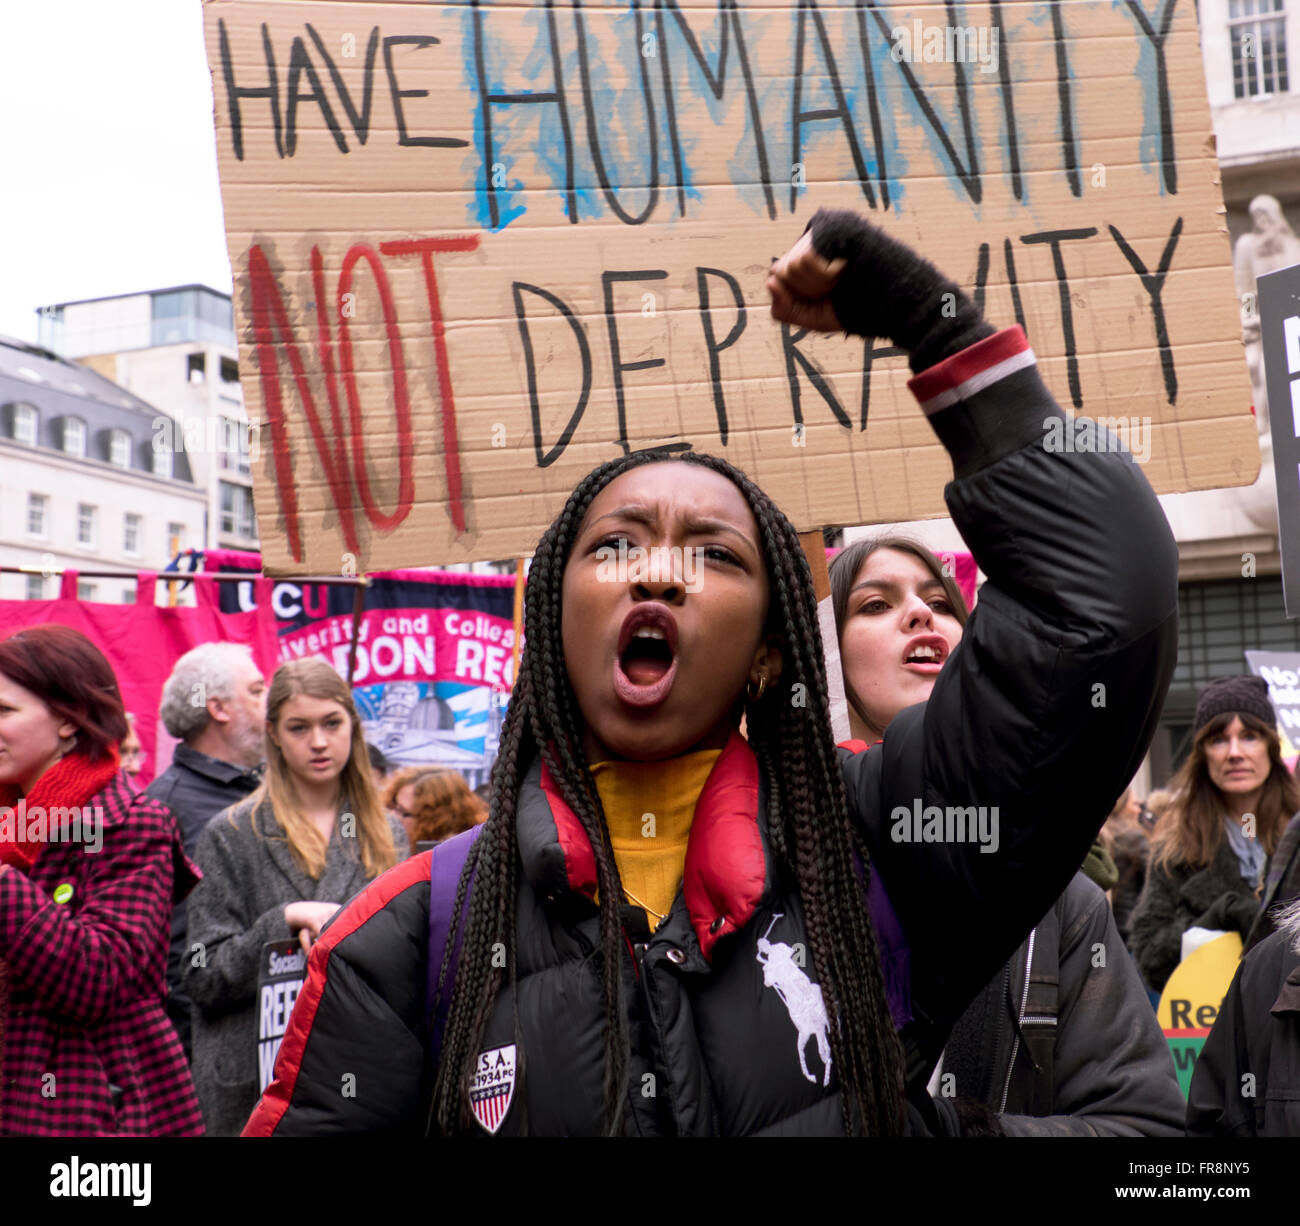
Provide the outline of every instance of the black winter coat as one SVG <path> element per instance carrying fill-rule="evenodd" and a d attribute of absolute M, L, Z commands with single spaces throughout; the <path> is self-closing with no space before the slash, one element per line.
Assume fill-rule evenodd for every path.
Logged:
<path fill-rule="evenodd" d="M 176 747 L 170 766 L 147 787 L 144 794 L 165 804 L 173 815 L 180 831 L 186 855 L 194 859 L 200 834 L 212 817 L 242 800 L 258 787 L 261 781 L 258 773 L 194 750 L 185 743 Z M 188 918 L 187 902 L 183 900 L 173 909 L 167 969 L 167 1011 L 182 1043 L 188 1061 L 191 1057 L 191 1001 L 182 984 L 182 967 L 185 959 Z"/>
<path fill-rule="evenodd" d="M 1225 892 L 1252 899 L 1253 891 L 1241 875 L 1238 861 L 1227 838 L 1223 837 L 1213 860 L 1203 868 L 1196 868 L 1183 863 L 1151 864 L 1141 897 L 1132 915 L 1129 946 L 1141 972 L 1151 988 L 1160 993 L 1181 960 L 1181 937 Z"/>
<path fill-rule="evenodd" d="M 1018 328 L 973 345 L 911 382 L 955 462 L 948 506 L 989 581 L 963 638 L 926 703 L 898 715 L 880 746 L 845 762 L 848 801 L 906 934 L 912 998 L 902 1034 L 912 1056 L 909 1076 L 922 1087 L 952 1023 L 1063 890 L 1146 751 L 1176 654 L 1177 556 L 1167 523 L 1141 471 L 1126 454 L 1044 448 L 1044 425 L 1060 419 Z M 752 751 L 736 736 L 719 759 L 695 809 L 682 890 L 658 931 L 640 943 L 629 933 L 626 973 L 630 1042 L 627 1129 L 637 1135 L 835 1134 L 843 1128 L 821 994 L 794 885 L 769 853 L 766 808 Z M 432 1076 L 426 1025 L 429 859 L 426 854 L 393 869 L 336 915 L 317 942 L 271 1085 L 244 1132 L 246 1136 L 425 1130 Z M 581 829 L 535 763 L 517 813 L 521 868 L 517 915 L 516 992 L 502 991 L 482 1044 L 485 1068 L 517 1070 L 488 1120 L 502 1132 L 545 1135 L 601 1132 L 603 1029 L 593 858 Z M 996 818 L 997 850 L 984 852 L 978 842 L 932 842 L 913 814 L 974 807 Z M 354 1074 L 355 1095 L 340 1096 L 343 1074 Z"/>
<path fill-rule="evenodd" d="M 1251 951 L 1240 963 L 1212 1030 L 1196 1062 L 1189 1090 L 1186 1121 L 1189 1136 L 1300 1136 L 1300 933 L 1294 928 L 1275 932 Z"/>
<path fill-rule="evenodd" d="M 943 1072 L 953 1074 L 952 1094 L 976 1098 L 1001 1115 L 1001 1125 L 1008 1136 L 1179 1136 L 1183 1129 L 1184 1103 L 1170 1051 L 1102 890 L 1080 872 L 1007 964 L 962 1016 L 944 1053 Z"/>

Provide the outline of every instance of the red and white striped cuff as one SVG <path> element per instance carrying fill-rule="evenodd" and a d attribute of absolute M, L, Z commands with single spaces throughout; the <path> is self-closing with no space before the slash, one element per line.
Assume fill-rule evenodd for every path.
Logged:
<path fill-rule="evenodd" d="M 972 396 L 1015 372 L 1035 364 L 1035 356 L 1021 327 L 1017 323 L 962 350 L 910 379 L 907 385 L 928 417 Z"/>

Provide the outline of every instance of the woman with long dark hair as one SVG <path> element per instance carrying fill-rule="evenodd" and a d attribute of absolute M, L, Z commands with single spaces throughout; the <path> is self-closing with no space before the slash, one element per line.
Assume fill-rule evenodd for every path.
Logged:
<path fill-rule="evenodd" d="M 1268 858 L 1276 851 L 1285 828 L 1300 808 L 1300 786 L 1282 762 L 1275 717 L 1264 680 L 1250 675 L 1216 679 L 1202 690 L 1196 706 L 1193 750 L 1169 784 L 1176 797 L 1153 834 L 1151 857 L 1144 889 L 1132 917 L 1130 947 L 1151 988 L 1159 993 L 1180 961 L 1182 936 L 1191 927 L 1236 931 L 1246 940 L 1259 918 L 1259 894 Z"/>
<path fill-rule="evenodd" d="M 374 785 L 361 723 L 347 683 L 323 660 L 309 659 L 282 665 L 274 675 L 267 695 L 266 772 L 263 784 L 246 799 L 213 818 L 200 836 L 195 857 L 205 877 L 189 900 L 189 957 L 183 979 L 192 1003 L 193 1069 L 209 1135 L 233 1135 L 242 1127 L 258 1097 L 255 1001 L 262 944 L 295 936 L 306 951 L 342 903 L 406 855 L 406 838 L 400 824 L 386 816 Z"/>
<path fill-rule="evenodd" d="M 944 1111 L 951 1110 L 962 1135 L 1085 1136 L 1181 1136 L 1184 1104 L 1169 1052 L 1108 904 L 1095 845 L 1084 865 L 1001 970 L 993 976 L 957 1022 L 931 1084 Z M 832 559 L 830 577 L 842 670 L 851 709 L 868 735 L 882 736 L 906 707 L 927 700 L 944 668 L 950 666 L 970 618 L 962 593 L 923 544 L 906 537 L 882 536 L 856 542 Z"/>
<path fill-rule="evenodd" d="M 244 1135 L 391 1130 L 549 1135 L 895 1134 L 939 1128 L 923 1086 L 950 1024 L 1060 891 L 1146 747 L 1173 663 L 1177 555 L 1155 498 L 1131 460 L 1093 448 L 1053 454 L 1042 448 L 1043 420 L 1060 421 L 1018 329 L 994 335 L 958 286 L 854 214 L 822 214 L 768 278 L 776 316 L 799 326 L 889 336 L 912 355 L 915 391 L 955 461 L 948 502 L 988 577 L 985 616 L 938 682 L 930 704 L 899 716 L 881 748 L 850 757 L 833 744 L 815 595 L 794 528 L 768 497 L 732 464 L 698 453 L 638 452 L 599 466 L 576 487 L 535 551 L 525 596 L 525 648 L 501 735 L 488 822 L 399 867 L 350 903 L 319 941 L 269 1088 Z M 933 806 L 984 806 L 985 842 L 927 839 L 925 822 Z M 1031 504 L 1039 522 L 1022 538 L 999 516 Z M 1094 686 L 1111 691 L 1105 720 L 1086 719 Z M 335 1088 L 344 1071 L 356 1077 L 357 1098 L 341 1100 Z M 685 550 L 700 562 L 696 583 L 685 582 Z M 460 855 L 465 868 L 448 888 L 444 867 Z"/>
<path fill-rule="evenodd" d="M 165 973 L 172 906 L 197 880 L 167 807 L 133 793 L 121 769 L 117 748 L 129 731 L 117 681 L 104 655 L 81 632 L 59 625 L 40 625 L 0 640 L 0 1050 L 0 1132 L 6 1135 L 92 1136 L 201 1135 L 202 1120 L 182 1047 L 164 1011 Z"/>
<path fill-rule="evenodd" d="M 886 728 L 901 709 L 928 699 L 938 674 L 961 638 L 970 611 L 954 578 L 944 570 L 937 557 L 917 540 L 900 534 L 882 534 L 852 543 L 834 557 L 829 569 L 833 611 L 840 638 L 840 657 L 853 737 L 871 743 L 881 740 Z"/>

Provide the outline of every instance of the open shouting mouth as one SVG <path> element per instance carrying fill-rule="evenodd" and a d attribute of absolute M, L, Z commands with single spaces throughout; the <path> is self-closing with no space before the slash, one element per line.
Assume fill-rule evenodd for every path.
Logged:
<path fill-rule="evenodd" d="M 949 651 L 947 642 L 941 636 L 928 634 L 916 636 L 908 641 L 903 653 L 903 665 L 911 671 L 925 675 L 937 675 L 941 670 Z"/>
<path fill-rule="evenodd" d="M 631 705 L 641 707 L 656 706 L 667 698 L 675 681 L 677 670 L 678 631 L 675 620 L 665 605 L 658 602 L 646 602 L 636 606 L 625 618 L 619 634 L 614 672 L 614 687 L 619 699 Z"/>

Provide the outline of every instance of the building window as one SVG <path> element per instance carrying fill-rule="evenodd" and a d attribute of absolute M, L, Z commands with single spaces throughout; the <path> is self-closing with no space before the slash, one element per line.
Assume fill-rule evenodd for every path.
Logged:
<path fill-rule="evenodd" d="M 170 522 L 167 525 L 167 541 L 166 546 L 170 555 L 183 551 L 186 547 L 186 529 L 184 523 Z"/>
<path fill-rule="evenodd" d="M 139 514 L 127 513 L 124 520 L 124 551 L 128 554 L 138 554 L 140 550 L 140 538 L 142 518 Z"/>
<path fill-rule="evenodd" d="M 37 440 L 37 415 L 36 410 L 33 406 L 26 404 L 14 404 L 13 409 L 13 436 L 15 441 L 29 445 L 35 445 Z"/>
<path fill-rule="evenodd" d="M 97 592 L 97 584 L 84 580 L 78 580 L 78 599 L 88 601 L 95 601 Z"/>
<path fill-rule="evenodd" d="M 86 428 L 84 422 L 76 418 L 65 418 L 63 422 L 62 443 L 64 452 L 77 457 L 84 457 L 85 451 Z"/>
<path fill-rule="evenodd" d="M 96 508 L 88 504 L 78 504 L 77 537 L 77 543 L 82 546 L 92 548 L 96 546 Z"/>
<path fill-rule="evenodd" d="M 45 600 L 45 580 L 43 575 L 29 573 L 26 577 L 26 599 L 31 600 Z"/>
<path fill-rule="evenodd" d="M 48 496 L 31 492 L 28 497 L 27 522 L 27 534 L 32 537 L 45 538 L 48 530 Z"/>
<path fill-rule="evenodd" d="M 221 457 L 221 466 L 224 470 L 237 472 L 243 475 L 249 475 L 251 471 L 248 428 L 247 424 L 223 417 L 221 421 L 222 438 Z"/>
<path fill-rule="evenodd" d="M 131 468 L 131 436 L 124 430 L 113 430 L 110 436 L 110 462 L 119 468 Z"/>
<path fill-rule="evenodd" d="M 221 502 L 221 530 L 222 534 L 248 540 L 256 539 L 256 530 L 251 491 L 247 488 L 222 482 L 220 486 Z"/>
<path fill-rule="evenodd" d="M 239 383 L 238 361 L 232 358 L 222 357 L 220 361 L 220 378 L 222 383 Z"/>
<path fill-rule="evenodd" d="M 188 354 L 187 359 L 187 379 L 192 384 L 200 384 L 205 381 L 206 371 L 206 355 L 202 352 Z"/>
<path fill-rule="evenodd" d="M 1289 88 L 1286 43 L 1284 0 L 1229 0 L 1229 31 L 1233 68 L 1234 96 L 1239 99 L 1267 96 L 1287 92 Z"/>
<path fill-rule="evenodd" d="M 173 453 L 170 447 L 163 447 L 155 446 L 152 450 L 152 467 L 154 475 L 169 478 L 173 477 Z"/>

